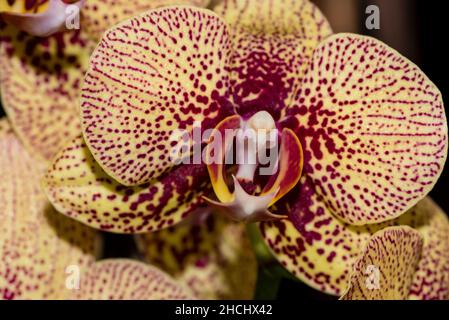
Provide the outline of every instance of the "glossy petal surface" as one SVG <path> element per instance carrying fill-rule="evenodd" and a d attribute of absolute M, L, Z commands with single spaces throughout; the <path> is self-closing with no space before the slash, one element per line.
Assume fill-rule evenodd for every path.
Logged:
<path fill-rule="evenodd" d="M 83 10 L 83 27 L 90 36 L 96 39 L 100 39 L 103 33 L 110 27 L 137 14 L 160 7 L 174 5 L 189 5 L 201 7 L 205 7 L 209 2 L 209 0 L 97 0 L 95 1 L 87 1 Z"/>
<path fill-rule="evenodd" d="M 315 50 L 312 62 L 297 93 L 296 101 L 288 112 L 290 116 L 296 117 L 296 121 L 289 120 L 290 125 L 297 128 L 296 132 L 304 148 L 306 173 L 313 178 L 318 193 L 323 196 L 330 210 L 346 222 L 356 225 L 381 222 L 395 218 L 414 205 L 432 189 L 442 170 L 447 154 L 447 122 L 440 92 L 418 67 L 384 44 L 372 38 L 349 34 L 339 34 L 327 39 Z"/>
<path fill-rule="evenodd" d="M 246 233 L 245 225 L 232 222 L 217 215 L 198 215 L 196 221 L 191 220 L 183 224 L 158 232 L 137 236 L 137 242 L 147 261 L 166 271 L 179 281 L 190 287 L 195 293 L 197 297 L 204 299 L 252 299 L 254 294 L 257 276 L 257 261 Z"/>
<path fill-rule="evenodd" d="M 193 298 L 189 290 L 176 282 L 165 273 L 152 266 L 141 263 L 136 261 L 123 259 L 112 259 L 98 262 L 85 270 L 81 276 L 80 289 L 73 292 L 72 299 L 93 300 L 181 300 Z"/>
<path fill-rule="evenodd" d="M 233 100 L 239 113 L 248 117 L 260 110 L 269 111 L 276 119 L 289 103 L 302 76 L 314 49 L 320 41 L 332 33 L 331 29 L 327 21 L 317 7 L 307 0 L 226 0 L 220 2 L 213 10 L 219 14 L 228 22 L 232 30 L 233 49 L 231 77 Z"/>
<path fill-rule="evenodd" d="M 362 255 L 357 261 L 354 266 L 354 272 L 351 276 L 349 288 L 341 298 L 343 300 L 392 300 L 407 299 L 415 270 L 421 254 L 423 242 L 419 232 L 408 227 L 390 227 L 376 233 L 370 240 Z"/>
<path fill-rule="evenodd" d="M 0 174 L 2 178 L 0 187 L 0 299 L 65 299 L 70 292 L 66 286 L 66 267 L 75 266 L 82 268 L 91 264 L 99 252 L 99 242 L 95 231 L 84 226 L 55 212 L 46 198 L 40 187 L 39 178 L 39 165 L 34 161 L 30 157 L 20 144 L 5 120 L 0 120 Z"/>
<path fill-rule="evenodd" d="M 15 130 L 30 154 L 44 160 L 49 160 L 61 149 L 64 144 L 80 132 L 80 123 L 77 112 L 79 91 L 88 60 L 89 53 L 93 48 L 92 44 L 79 32 L 59 33 L 47 38 L 39 38 L 28 35 L 11 26 L 2 25 L 0 29 L 0 70 L 0 88 L 4 108 Z"/>
<path fill-rule="evenodd" d="M 168 155 L 172 146 L 169 137 L 177 130 L 191 131 L 195 121 L 202 121 L 204 127 L 212 127 L 224 111 L 218 104 L 220 97 L 226 93 L 228 80 L 226 70 L 229 54 L 228 32 L 225 23 L 217 16 L 210 11 L 188 7 L 171 7 L 151 11 L 123 23 L 109 30 L 104 36 L 92 56 L 82 92 L 81 108 L 83 132 L 87 143 L 94 156 L 106 172 L 118 181 L 126 185 L 139 185 L 157 177 L 174 165 Z"/>
<path fill-rule="evenodd" d="M 93 158 L 83 139 L 79 137 L 70 142 L 56 157 L 44 179 L 44 188 L 52 204 L 61 212 L 92 227 L 112 232 L 123 233 L 140 233 L 158 230 L 176 224 L 202 204 L 201 194 L 210 188 L 207 171 L 205 165 L 186 165 L 178 167 L 149 183 L 138 187 L 125 187 L 117 182 L 105 173 Z"/>

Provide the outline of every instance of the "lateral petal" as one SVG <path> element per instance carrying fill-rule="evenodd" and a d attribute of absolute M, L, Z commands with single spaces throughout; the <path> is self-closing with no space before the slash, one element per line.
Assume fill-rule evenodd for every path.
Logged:
<path fill-rule="evenodd" d="M 289 126 L 296 128 L 296 134 L 301 140 L 305 155 L 305 173 L 313 178 L 317 191 L 321 195 L 332 212 L 346 222 L 357 225 L 381 222 L 395 218 L 413 206 L 432 189 L 443 169 L 448 149 L 447 123 L 441 93 L 418 67 L 395 51 L 379 41 L 368 37 L 350 34 L 338 34 L 327 39 L 316 49 L 310 66 L 297 93 L 295 102 L 288 112 L 291 117 L 287 122 Z"/>
<path fill-rule="evenodd" d="M 202 195 L 211 188 L 208 178 L 206 165 L 182 165 L 165 174 L 158 179 L 137 187 L 125 187 L 106 174 L 94 159 L 82 138 L 78 137 L 69 143 L 56 157 L 43 180 L 44 189 L 52 203 L 59 212 L 95 228 L 111 232 L 122 233 L 141 233 L 154 231 L 169 227 L 181 221 L 203 204 Z"/>

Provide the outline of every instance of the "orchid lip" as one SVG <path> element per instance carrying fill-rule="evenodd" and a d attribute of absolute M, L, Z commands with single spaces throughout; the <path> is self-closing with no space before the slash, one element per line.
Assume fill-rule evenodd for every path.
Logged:
<path fill-rule="evenodd" d="M 214 133 L 220 134 L 230 129 L 238 129 L 232 139 L 219 139 L 221 145 L 213 145 L 213 141 L 208 144 L 206 153 L 210 154 L 218 149 L 220 163 L 207 162 L 208 169 L 213 188 L 218 201 L 212 200 L 205 197 L 206 202 L 232 220 L 249 222 L 279 220 L 287 217 L 274 214 L 267 209 L 270 207 L 292 189 L 298 182 L 301 176 L 303 164 L 303 157 L 301 144 L 294 132 L 289 129 L 285 129 L 279 134 L 274 120 L 268 112 L 260 111 L 244 122 L 239 116 L 228 117 L 218 124 Z M 234 185 L 234 191 L 230 192 L 226 178 L 227 170 L 224 166 L 222 159 L 232 148 L 235 141 L 236 158 L 238 167 L 237 174 L 232 176 L 232 181 Z M 260 188 L 262 192 L 248 192 L 242 187 L 241 182 L 254 183 L 256 171 L 259 167 L 258 175 L 269 175 L 268 184 Z M 262 163 L 260 156 L 270 149 L 267 163 Z M 279 135 L 282 140 L 278 149 Z M 261 166 L 269 164 L 269 168 Z M 276 151 L 273 158 L 272 150 Z"/>

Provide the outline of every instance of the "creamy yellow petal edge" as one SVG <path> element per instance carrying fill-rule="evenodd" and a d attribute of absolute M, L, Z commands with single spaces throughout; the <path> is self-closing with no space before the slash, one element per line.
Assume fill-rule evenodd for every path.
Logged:
<path fill-rule="evenodd" d="M 84 138 L 94 157 L 108 174 L 124 185 L 136 185 L 148 182 L 164 173 L 174 165 L 170 155 L 174 145 L 171 136 L 183 129 L 185 133 L 191 133 L 197 121 L 202 122 L 202 130 L 213 127 L 222 117 L 225 111 L 219 103 L 227 92 L 228 84 L 227 68 L 230 52 L 227 28 L 223 20 L 211 11 L 192 7 L 181 6 L 152 10 L 118 25 L 106 32 L 91 58 L 81 95 L 81 115 Z"/>
<path fill-rule="evenodd" d="M 136 236 L 138 247 L 147 261 L 167 272 L 180 282 L 188 286 L 201 299 L 253 299 L 254 295 L 257 277 L 257 261 L 246 232 L 245 225 L 231 222 L 215 214 L 210 215 L 207 211 L 206 215 L 199 214 L 183 224 L 158 232 Z"/>
<path fill-rule="evenodd" d="M 318 46 L 319 42 L 332 34 L 331 28 L 325 17 L 315 5 L 307 0 L 226 0 L 221 2 L 213 8 L 231 27 L 232 53 L 230 74 L 233 102 L 238 113 L 243 116 L 250 116 L 254 113 L 262 110 L 269 111 L 272 116 L 278 118 L 293 97 L 298 85 L 304 74 L 314 49 Z"/>
<path fill-rule="evenodd" d="M 315 50 L 311 63 L 288 113 L 290 126 L 294 127 L 304 149 L 306 174 L 312 178 L 317 191 L 323 198 L 330 210 L 344 221 L 358 225 L 377 223 L 396 218 L 417 203 L 433 188 L 443 169 L 448 149 L 448 135 L 447 122 L 442 97 L 438 89 L 418 67 L 393 49 L 373 38 L 351 34 L 337 34 L 326 39 Z"/>
<path fill-rule="evenodd" d="M 203 203 L 201 196 L 211 188 L 208 177 L 206 165 L 183 165 L 172 170 L 146 184 L 136 187 L 125 187 L 106 174 L 94 159 L 82 138 L 79 137 L 68 143 L 66 147 L 58 153 L 43 180 L 44 189 L 52 203 L 58 211 L 83 223 L 95 228 L 111 232 L 122 233 L 142 233 L 154 231 L 169 227 L 179 222 L 201 207 Z"/>
<path fill-rule="evenodd" d="M 2 94 L 2 102 L 6 113 L 13 127 L 24 145 L 31 154 L 40 160 L 50 160 L 62 147 L 66 142 L 78 134 L 81 129 L 77 110 L 79 102 L 79 92 L 83 76 L 87 66 L 89 54 L 93 49 L 93 44 L 79 31 L 56 34 L 50 37 L 40 38 L 25 34 L 12 26 L 4 25 L 0 24 L 0 90 Z"/>
<path fill-rule="evenodd" d="M 90 36 L 96 39 L 100 39 L 103 33 L 110 27 L 118 23 L 135 15 L 155 8 L 173 5 L 188 5 L 200 7 L 206 7 L 210 0 L 97 0 L 95 1 L 87 1 L 84 6 L 83 13 L 83 27 Z"/>
<path fill-rule="evenodd" d="M 68 0 L 44 0 L 38 1 L 16 0 L 3 0 L 0 4 L 0 18 L 9 24 L 13 25 L 23 31 L 36 36 L 45 37 L 63 31 L 67 31 L 68 27 L 68 22 L 74 20 L 74 16 L 78 14 L 82 5 L 85 0 L 74 1 Z"/>
<path fill-rule="evenodd" d="M 214 11 L 221 15 L 233 28 L 253 34 L 258 34 L 295 35 L 299 38 L 317 41 L 321 41 L 332 33 L 329 23 L 319 9 L 310 0 L 222 0 L 214 7 Z"/>
<path fill-rule="evenodd" d="M 63 216 L 54 211 L 41 189 L 39 180 L 39 164 L 33 160 L 20 144 L 6 120 L 2 119 L 0 123 L 0 269 L 0 299 L 65 299 L 70 293 L 66 286 L 67 268 L 71 266 L 75 266 L 81 269 L 93 263 L 100 250 L 100 242 L 95 231 Z"/>
<path fill-rule="evenodd" d="M 278 260 L 293 274 L 301 280 L 318 290 L 331 294 L 340 295 L 346 288 L 352 267 L 362 248 L 366 246 L 372 234 L 387 227 L 404 225 L 416 229 L 424 239 L 423 251 L 410 292 L 410 299 L 445 299 L 449 294 L 448 277 L 449 259 L 448 254 L 449 245 L 448 236 L 449 222 L 444 212 L 429 198 L 424 199 L 402 216 L 387 223 L 372 225 L 361 227 L 347 225 L 333 216 L 317 195 L 309 196 L 314 192 L 309 188 L 303 187 L 302 192 L 305 196 L 295 205 L 291 207 L 294 213 L 302 218 L 294 224 L 288 220 L 272 223 L 263 223 L 260 227 L 266 242 Z"/>
<path fill-rule="evenodd" d="M 194 297 L 188 289 L 175 281 L 162 271 L 152 266 L 136 261 L 124 259 L 112 259 L 98 262 L 87 268 L 81 273 L 79 290 L 74 290 L 70 298 L 76 300 L 178 300 L 193 299 Z"/>
<path fill-rule="evenodd" d="M 419 231 L 424 239 L 424 243 L 422 256 L 419 262 L 417 271 L 415 272 L 414 279 L 410 292 L 410 299 L 433 300 L 440 300 L 449 299 L 449 221 L 445 212 L 430 198 L 426 198 L 421 201 L 407 214 L 413 222 L 409 224 Z"/>
<path fill-rule="evenodd" d="M 361 257 L 357 260 L 354 266 L 354 272 L 350 278 L 350 284 L 348 289 L 341 298 L 343 300 L 400 300 L 407 299 L 409 295 L 409 290 L 412 283 L 414 274 L 419 261 L 422 249 L 423 241 L 419 232 L 409 227 L 400 226 L 402 227 L 389 227 L 374 234 L 363 252 Z"/>
<path fill-rule="evenodd" d="M 6 25 L 0 19 L 0 88 L 4 108 L 15 130 L 30 154 L 42 160 L 49 160 L 69 141 L 80 133 L 79 109 L 79 98 L 82 81 L 87 68 L 89 56 L 94 49 L 101 35 L 102 30 L 145 10 L 172 3 L 174 1 L 145 1 L 86 1 L 81 12 L 80 30 L 73 30 L 69 32 L 55 34 L 44 38 L 34 37 L 23 32 L 11 25 Z M 192 0 L 193 4 L 203 2 Z M 17 1 L 16 5 L 23 1 Z"/>

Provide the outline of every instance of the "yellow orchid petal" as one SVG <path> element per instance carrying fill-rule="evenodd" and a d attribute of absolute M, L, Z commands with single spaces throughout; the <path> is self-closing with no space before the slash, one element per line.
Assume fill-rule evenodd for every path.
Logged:
<path fill-rule="evenodd" d="M 316 48 L 310 67 L 300 86 L 294 102 L 288 111 L 290 125 L 297 128 L 296 132 L 304 149 L 306 174 L 313 178 L 316 190 L 323 198 L 332 213 L 348 223 L 358 225 L 383 222 L 397 217 L 413 206 L 432 189 L 441 173 L 447 156 L 448 144 L 447 123 L 441 93 L 420 69 L 397 52 L 376 39 L 352 34 L 338 34 L 327 39 Z"/>
<path fill-rule="evenodd" d="M 16 0 L 11 1 L 0 1 L 0 13 L 8 12 L 9 13 L 19 13 L 17 14 L 29 13 L 33 14 L 45 12 L 49 6 L 49 1 L 36 1 Z"/>
<path fill-rule="evenodd" d="M 82 273 L 79 290 L 74 290 L 70 298 L 76 300 L 179 300 L 192 299 L 193 297 L 190 291 L 170 278 L 168 275 L 152 266 L 136 261 L 125 259 L 111 259 L 98 262 L 89 267 Z"/>
<path fill-rule="evenodd" d="M 296 88 L 303 76 L 313 51 L 323 39 L 332 34 L 330 26 L 326 19 L 315 5 L 307 0 L 223 0 L 214 9 L 231 27 L 233 54 L 231 60 L 231 81 L 234 103 L 239 114 L 248 117 L 259 111 L 269 111 L 271 115 L 277 119 L 293 97 Z"/>
<path fill-rule="evenodd" d="M 409 290 L 413 280 L 413 276 L 421 254 L 423 242 L 419 232 L 408 227 L 390 227 L 378 232 L 372 236 L 362 255 L 356 262 L 354 266 L 354 273 L 351 275 L 349 288 L 340 299 L 344 300 L 392 300 L 407 299 L 409 294 Z"/>
<path fill-rule="evenodd" d="M 39 38 L 28 35 L 11 26 L 0 26 L 0 81 L 0 90 L 2 94 L 2 103 L 12 125 L 23 143 L 32 155 L 41 160 L 50 160 L 62 147 L 65 143 L 80 132 L 80 122 L 77 110 L 81 83 L 87 65 L 89 53 L 95 46 L 78 31 L 74 32 L 59 33 L 47 38 Z"/>
<path fill-rule="evenodd" d="M 81 87 L 88 63 L 89 57 L 95 47 L 103 29 L 114 24 L 119 21 L 132 16 L 145 8 L 155 8 L 172 2 L 172 1 L 155 1 L 131 1 L 87 1 L 82 10 L 82 20 L 80 24 L 80 30 L 74 30 L 64 33 L 58 33 L 46 38 L 40 38 L 28 35 L 11 25 L 6 25 L 0 20 L 0 89 L 5 110 L 16 132 L 31 154 L 42 160 L 50 160 L 66 143 L 79 134 L 80 130 L 79 109 L 79 98 Z M 191 2 L 200 4 L 201 0 Z M 24 1 L 17 1 L 16 5 Z"/>
<path fill-rule="evenodd" d="M 221 120 L 225 109 L 219 103 L 226 94 L 228 85 L 227 66 L 230 53 L 227 28 L 224 22 L 211 11 L 190 7 L 169 7 L 150 11 L 142 15 L 126 21 L 106 32 L 92 56 L 82 91 L 81 112 L 83 132 L 86 142 L 95 158 L 107 173 L 124 185 L 138 185 L 158 177 L 174 165 L 169 155 L 173 146 L 170 137 L 176 130 L 183 130 L 187 133 L 192 133 L 196 120 L 201 122 L 206 130 Z"/>
<path fill-rule="evenodd" d="M 4 0 L 0 2 L 0 17 L 6 22 L 32 35 L 43 37 L 48 36 L 67 29 L 67 22 L 70 18 L 67 13 L 70 12 L 78 13 L 84 1 L 84 0 L 70 2 L 62 0 L 28 1 L 26 0 Z M 73 7 L 76 11 L 70 8 Z"/>
<path fill-rule="evenodd" d="M 254 295 L 257 276 L 257 261 L 252 249 L 244 224 L 234 223 L 217 215 L 204 216 L 199 215 L 196 221 L 188 221 L 184 224 L 180 225 L 159 232 L 135 236 L 139 247 L 147 261 L 167 272 L 180 282 L 191 288 L 198 298 L 205 299 L 252 299 Z"/>
<path fill-rule="evenodd" d="M 137 14 L 145 12 L 149 10 L 161 7 L 175 5 L 188 5 L 200 7 L 206 7 L 210 0 L 97 0 L 95 1 L 87 1 L 83 8 L 83 27 L 90 36 L 96 39 L 100 39 L 102 35 L 107 29 L 116 24 Z"/>
<path fill-rule="evenodd" d="M 292 213 L 289 220 L 285 220 L 260 224 L 261 233 L 272 252 L 284 267 L 294 275 L 312 287 L 329 294 L 340 295 L 344 292 L 353 266 L 360 253 L 361 248 L 365 247 L 373 234 L 387 227 L 394 226 L 408 226 L 417 230 L 424 239 L 423 253 L 410 292 L 410 297 L 416 299 L 439 299 L 449 294 L 447 270 L 449 266 L 448 250 L 449 246 L 448 236 L 449 222 L 444 212 L 436 206 L 430 198 L 426 198 L 400 217 L 389 222 L 364 226 L 350 226 L 336 218 L 326 206 L 322 198 L 314 193 L 310 179 L 302 185 L 299 195 L 295 194 L 291 195 L 296 200 L 280 208 L 281 213 L 285 206 L 290 208 Z"/>
<path fill-rule="evenodd" d="M 296 200 L 284 207 L 282 198 L 279 204 L 278 212 L 291 212 L 290 219 L 273 222 L 264 222 L 260 224 L 261 234 L 274 255 L 283 266 L 296 277 L 310 286 L 327 294 L 339 295 L 345 290 L 352 266 L 359 254 L 360 250 L 370 237 L 369 231 L 363 227 L 349 227 L 334 217 L 322 201 L 320 197 L 315 194 L 312 183 L 309 178 L 298 190 L 294 189 L 293 194 L 289 195 Z"/>
<path fill-rule="evenodd" d="M 1 178 L 0 186 L 0 299 L 65 299 L 71 293 L 70 288 L 66 287 L 67 272 L 72 266 L 81 269 L 91 264 L 99 253 L 100 243 L 95 231 L 86 227 L 55 212 L 46 198 L 40 186 L 39 177 L 41 169 L 38 163 L 32 159 L 20 144 L 5 119 L 1 119 L 0 124 L 0 174 Z"/>
<path fill-rule="evenodd" d="M 55 158 L 43 180 L 43 186 L 50 200 L 57 210 L 62 213 L 95 228 L 111 232 L 122 233 L 141 233 L 159 230 L 173 225 L 181 221 L 194 211 L 200 208 L 203 202 L 201 197 L 205 191 L 211 189 L 208 179 L 208 173 L 205 165 L 185 165 L 178 167 L 147 184 L 136 187 L 125 187 L 117 182 L 105 173 L 94 159 L 82 138 L 78 137 L 69 143 Z"/>

